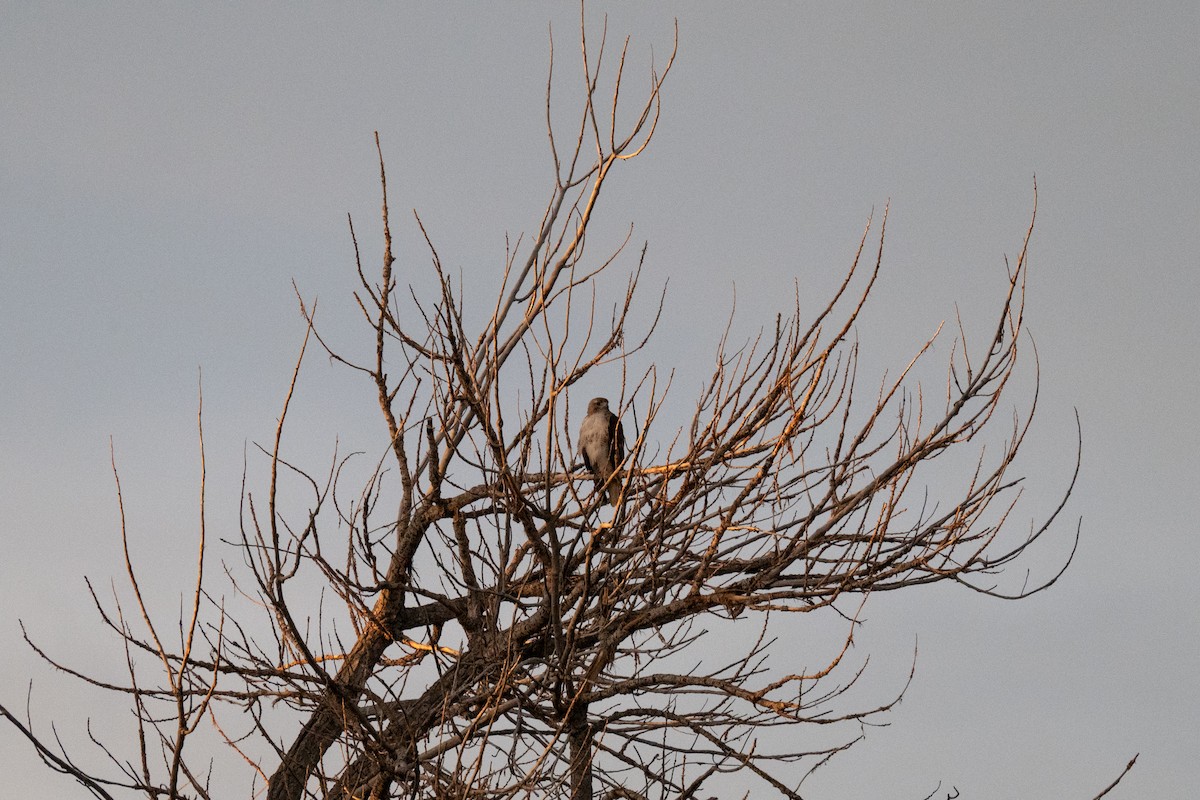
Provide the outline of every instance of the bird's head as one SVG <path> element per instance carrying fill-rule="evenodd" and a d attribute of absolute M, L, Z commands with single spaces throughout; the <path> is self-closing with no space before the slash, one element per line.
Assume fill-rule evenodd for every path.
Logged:
<path fill-rule="evenodd" d="M 609 408 L 609 402 L 607 398 L 602 397 L 598 397 L 593 399 L 589 402 L 588 409 L 589 414 L 601 411 L 607 411 Z"/>

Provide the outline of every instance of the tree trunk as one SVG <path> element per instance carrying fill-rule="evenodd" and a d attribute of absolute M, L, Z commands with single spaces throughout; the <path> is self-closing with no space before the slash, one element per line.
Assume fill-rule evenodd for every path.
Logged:
<path fill-rule="evenodd" d="M 570 762 L 570 800 L 589 800 L 593 797 L 592 752 L 592 727 L 588 721 L 587 706 L 578 703 L 569 714 L 567 722 Z"/>

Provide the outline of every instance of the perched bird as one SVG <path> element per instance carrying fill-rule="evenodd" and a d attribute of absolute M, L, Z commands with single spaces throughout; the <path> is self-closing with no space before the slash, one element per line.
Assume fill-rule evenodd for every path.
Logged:
<path fill-rule="evenodd" d="M 625 443 L 622 425 L 617 417 L 609 408 L 609 400 L 600 396 L 589 401 L 587 414 L 582 423 L 579 436 L 579 450 L 585 465 L 595 476 L 596 491 L 606 491 L 610 505 L 617 505 L 620 492 L 620 477 L 616 474 L 618 465 L 624 458 Z"/>

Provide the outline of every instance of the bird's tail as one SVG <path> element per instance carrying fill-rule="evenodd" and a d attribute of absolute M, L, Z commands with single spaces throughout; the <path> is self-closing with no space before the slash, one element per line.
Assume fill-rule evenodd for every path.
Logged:
<path fill-rule="evenodd" d="M 607 493 L 609 504 L 615 507 L 619 504 L 622 486 L 622 477 L 620 472 L 614 471 L 607 480 Z"/>

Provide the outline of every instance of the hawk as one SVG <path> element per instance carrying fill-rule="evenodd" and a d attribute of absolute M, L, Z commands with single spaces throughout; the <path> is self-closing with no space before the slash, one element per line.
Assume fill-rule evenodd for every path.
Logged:
<path fill-rule="evenodd" d="M 622 425 L 616 415 L 610 410 L 607 398 L 599 397 L 591 400 L 588 405 L 588 412 L 582 423 L 579 436 L 579 450 L 585 465 L 594 474 L 596 491 L 607 491 L 608 502 L 613 506 L 617 505 L 620 492 L 620 479 L 616 469 L 624 457 L 625 443 Z"/>

